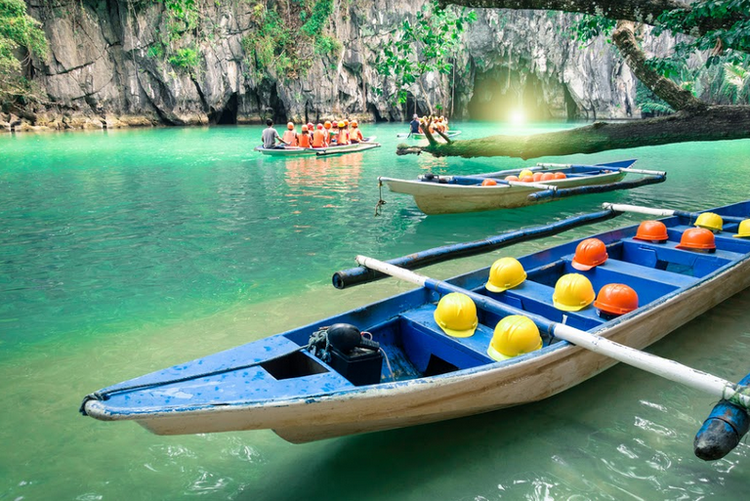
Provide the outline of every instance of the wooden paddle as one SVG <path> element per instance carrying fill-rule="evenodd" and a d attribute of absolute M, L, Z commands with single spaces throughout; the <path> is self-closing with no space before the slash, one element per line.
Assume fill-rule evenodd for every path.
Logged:
<path fill-rule="evenodd" d="M 750 386 L 742 386 L 707 373 L 689 367 L 672 360 L 662 358 L 609 340 L 603 337 L 568 326 L 502 303 L 493 299 L 445 282 L 437 280 L 364 256 L 356 256 L 357 263 L 366 267 L 443 294 L 454 292 L 466 294 L 477 304 L 489 311 L 505 316 L 512 315 L 522 315 L 532 319 L 539 329 L 578 346 L 652 373 L 670 380 L 705 392 L 717 398 L 725 399 L 746 409 L 750 409 Z"/>

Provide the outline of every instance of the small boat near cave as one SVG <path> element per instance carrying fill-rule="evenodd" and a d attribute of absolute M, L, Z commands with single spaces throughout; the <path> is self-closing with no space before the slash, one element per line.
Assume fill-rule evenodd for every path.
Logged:
<path fill-rule="evenodd" d="M 86 396 L 80 412 L 103 421 L 134 421 L 157 434 L 171 435 L 259 429 L 271 429 L 288 441 L 298 443 L 332 437 L 397 428 L 466 416 L 542 400 L 583 382 L 617 363 L 613 355 L 595 351 L 615 342 L 640 355 L 658 358 L 639 351 L 726 299 L 750 286 L 750 238 L 750 228 L 744 220 L 750 216 L 750 201 L 712 209 L 713 232 L 693 227 L 707 216 L 676 211 L 655 212 L 663 216 L 663 234 L 643 237 L 639 224 L 592 235 L 606 247 L 606 260 L 582 272 L 575 262 L 582 238 L 518 258 L 526 279 L 498 293 L 490 284 L 490 265 L 441 282 L 405 270 L 460 256 L 475 254 L 517 242 L 621 214 L 626 206 L 609 206 L 605 210 L 540 227 L 520 230 L 492 239 L 439 248 L 382 263 L 359 256 L 357 262 L 362 266 L 334 274 L 336 287 L 390 275 L 420 284 L 418 288 L 311 324 L 114 385 Z M 637 293 L 635 309 L 619 316 L 602 314 L 596 301 L 574 311 L 558 309 L 555 298 L 556 282 L 572 272 L 584 276 L 599 293 L 609 284 L 624 284 Z M 541 343 L 532 351 L 498 361 L 489 348 L 498 322 L 514 315 L 525 316 L 539 328 Z M 468 296 L 476 306 L 475 330 L 469 337 L 456 337 L 440 325 L 436 313 L 443 299 L 455 291 Z M 698 245 L 687 241 L 697 230 L 705 240 L 707 231 L 714 249 L 704 240 Z M 661 375 L 682 366 L 669 360 Z M 687 370 L 691 378 L 699 371 Z"/>
<path fill-rule="evenodd" d="M 391 192 L 411 195 L 420 210 L 426 214 L 431 215 L 472 212 L 520 207 L 546 202 L 569 196 L 633 188 L 649 184 L 659 183 L 666 180 L 666 172 L 638 170 L 631 167 L 637 160 L 622 161 L 589 165 L 557 164 L 540 163 L 532 167 L 465 176 L 438 176 L 430 174 L 420 175 L 417 180 L 408 180 L 386 177 L 378 177 L 379 183 L 387 185 Z M 517 177 L 528 170 L 537 177 L 535 182 L 524 182 Z M 628 173 L 645 175 L 637 181 L 621 182 Z M 505 180 L 510 176 L 516 180 Z"/>
<path fill-rule="evenodd" d="M 426 135 L 422 133 L 398 133 L 397 136 L 399 138 L 403 138 L 417 140 L 422 140 L 426 139 Z M 449 138 L 453 138 L 463 133 L 459 130 L 454 131 L 449 131 L 444 134 Z M 433 136 L 440 141 L 441 137 L 438 133 L 434 133 Z"/>
<path fill-rule="evenodd" d="M 281 146 L 274 148 L 265 148 L 261 146 L 256 147 L 254 150 L 265 155 L 281 157 L 314 156 L 327 156 L 338 155 L 361 152 L 380 147 L 380 143 L 375 142 L 376 136 L 372 136 L 365 138 L 361 143 L 354 143 L 346 145 L 334 145 L 323 148 L 306 148 L 295 146 Z"/>

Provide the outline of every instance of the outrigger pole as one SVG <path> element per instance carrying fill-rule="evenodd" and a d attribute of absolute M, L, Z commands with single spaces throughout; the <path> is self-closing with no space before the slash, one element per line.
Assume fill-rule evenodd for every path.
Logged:
<path fill-rule="evenodd" d="M 539 329 L 575 345 L 606 356 L 670 380 L 702 391 L 717 398 L 724 399 L 745 409 L 750 408 L 750 387 L 737 384 L 670 360 L 611 341 L 603 337 L 568 326 L 502 303 L 493 299 L 445 282 L 420 275 L 408 270 L 365 256 L 357 256 L 356 261 L 360 265 L 443 294 L 458 292 L 469 296 L 474 302 L 487 310 L 502 316 L 515 315 L 523 315 L 532 320 Z"/>
<path fill-rule="evenodd" d="M 606 210 L 610 210 L 622 213 L 626 212 L 635 213 L 660 217 L 672 217 L 670 216 L 684 217 L 690 219 L 696 219 L 700 214 L 700 212 L 691 212 L 676 210 L 654 208 L 622 204 L 605 203 L 601 206 Z M 723 221 L 738 223 L 747 218 L 731 216 L 721 216 Z"/>

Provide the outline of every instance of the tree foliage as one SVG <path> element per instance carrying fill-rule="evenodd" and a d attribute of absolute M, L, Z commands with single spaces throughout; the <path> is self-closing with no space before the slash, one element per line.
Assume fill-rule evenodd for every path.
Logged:
<path fill-rule="evenodd" d="M 18 58 L 33 54 L 43 58 L 47 52 L 47 42 L 39 23 L 27 14 L 27 8 L 24 0 L 0 0 L 0 106 L 5 106 L 17 100 L 24 100 L 32 97 L 30 87 L 23 75 L 23 60 Z"/>
<path fill-rule="evenodd" d="M 453 67 L 453 60 L 459 48 L 462 35 L 468 26 L 476 20 L 475 12 L 462 9 L 440 8 L 436 2 L 425 4 L 417 14 L 413 22 L 406 18 L 394 35 L 386 40 L 380 51 L 374 51 L 378 54 L 375 63 L 375 69 L 384 81 L 384 87 L 390 82 L 395 86 L 394 103 L 402 104 L 406 102 L 409 88 L 416 83 L 420 85 L 423 75 L 432 72 L 449 75 Z M 383 87 L 376 90 L 382 94 Z"/>
<path fill-rule="evenodd" d="M 305 74 L 312 65 L 314 58 L 330 54 L 337 54 L 342 48 L 341 43 L 333 37 L 326 34 L 326 30 L 333 12 L 334 0 L 296 0 L 285 3 L 280 2 L 267 5 L 259 0 L 253 8 L 254 32 L 243 39 L 243 45 L 248 57 L 248 61 L 256 70 L 256 78 L 268 75 L 296 78 Z"/>

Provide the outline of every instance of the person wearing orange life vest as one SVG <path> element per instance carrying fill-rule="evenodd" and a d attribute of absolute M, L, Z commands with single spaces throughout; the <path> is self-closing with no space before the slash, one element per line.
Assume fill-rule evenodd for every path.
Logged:
<path fill-rule="evenodd" d="M 345 122 L 341 121 L 338 125 L 339 129 L 339 133 L 337 139 L 337 145 L 349 145 L 349 136 L 347 128 L 346 130 Z"/>
<path fill-rule="evenodd" d="M 325 130 L 323 124 L 317 124 L 317 128 L 314 132 L 312 138 L 312 148 L 323 148 L 327 146 Z"/>
<path fill-rule="evenodd" d="M 298 145 L 303 148 L 310 148 L 312 143 L 310 135 L 308 131 L 308 125 L 302 125 L 301 132 L 298 136 Z"/>
<path fill-rule="evenodd" d="M 333 121 L 332 119 L 332 124 L 331 128 L 329 132 L 329 145 L 337 144 L 338 137 L 339 131 L 339 122 L 338 122 L 334 119 Z"/>
<path fill-rule="evenodd" d="M 330 142 L 331 138 L 330 133 L 331 127 L 332 125 L 330 121 L 325 121 L 324 126 L 324 130 L 326 141 L 326 145 L 330 145 Z"/>
<path fill-rule="evenodd" d="M 287 127 L 288 130 L 284 132 L 282 137 L 282 141 L 286 143 L 289 146 L 298 146 L 298 139 L 297 134 L 294 129 L 294 122 L 288 122 Z"/>
<path fill-rule="evenodd" d="M 358 128 L 358 124 L 356 120 L 352 120 L 351 125 L 352 129 L 349 135 L 350 142 L 353 144 L 362 142 L 364 139 L 363 135 L 360 129 Z"/>

